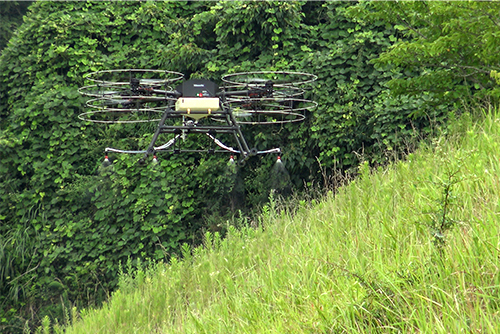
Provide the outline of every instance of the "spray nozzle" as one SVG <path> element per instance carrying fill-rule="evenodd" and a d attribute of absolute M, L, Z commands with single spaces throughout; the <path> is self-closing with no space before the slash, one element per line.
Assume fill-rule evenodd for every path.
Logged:
<path fill-rule="evenodd" d="M 102 167 L 107 167 L 111 165 L 111 163 L 109 159 L 107 154 L 106 153 L 104 161 L 102 163 Z"/>

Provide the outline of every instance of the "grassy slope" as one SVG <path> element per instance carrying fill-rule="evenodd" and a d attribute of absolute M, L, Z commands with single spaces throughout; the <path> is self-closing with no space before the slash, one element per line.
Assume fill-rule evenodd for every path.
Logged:
<path fill-rule="evenodd" d="M 293 216 L 269 206 L 263 219 L 264 229 L 231 230 L 227 239 L 207 242 L 208 248 L 195 250 L 193 256 L 169 265 L 160 265 L 147 273 L 139 271 L 135 280 L 124 280 L 122 287 L 101 310 L 87 311 L 66 333 L 310 333 L 394 332 L 449 333 L 469 332 L 494 333 L 500 331 L 500 235 L 499 162 L 500 124 L 495 115 L 488 115 L 478 125 L 466 117 L 455 124 L 450 136 L 435 141 L 431 148 L 424 148 L 386 169 L 371 172 L 366 167 L 362 171 L 362 177 L 310 207 L 302 204 Z M 441 223 L 446 202 L 445 222 L 454 226 L 447 232 L 429 228 L 433 221 Z M 442 233 L 446 244 L 441 249 L 433 243 L 441 240 Z M 443 200 L 446 194 L 451 195 L 448 202 Z"/>

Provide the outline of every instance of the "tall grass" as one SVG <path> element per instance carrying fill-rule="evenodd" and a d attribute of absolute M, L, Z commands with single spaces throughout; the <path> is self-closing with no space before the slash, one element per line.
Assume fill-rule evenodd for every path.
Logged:
<path fill-rule="evenodd" d="M 500 151 L 500 125 L 495 112 L 487 112 L 478 123 L 466 115 L 451 125 L 448 134 L 391 166 L 373 171 L 364 165 L 360 169 L 360 177 L 311 206 L 300 201 L 293 215 L 271 203 L 264 211 L 260 228 L 230 229 L 224 241 L 217 235 L 206 234 L 204 246 L 191 251 L 185 248 L 183 260 L 173 259 L 170 264 L 161 264 L 123 276 L 121 287 L 101 309 L 83 311 L 65 333 L 371 333 L 500 333 L 500 196 Z"/>

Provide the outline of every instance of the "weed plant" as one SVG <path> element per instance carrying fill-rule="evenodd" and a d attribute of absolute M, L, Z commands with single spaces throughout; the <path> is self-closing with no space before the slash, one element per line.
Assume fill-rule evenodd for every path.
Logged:
<path fill-rule="evenodd" d="M 216 233 L 206 233 L 203 247 L 194 248 L 184 247 L 182 260 L 173 258 L 169 264 L 160 263 L 146 268 L 124 270 L 119 289 L 101 309 L 82 311 L 64 333 L 361 333 L 498 333 L 500 329 L 500 223 L 500 178 L 500 124 L 496 112 L 485 112 L 478 123 L 468 113 L 450 126 L 446 135 L 389 167 L 372 170 L 366 165 L 360 166 L 360 177 L 311 206 L 300 200 L 292 213 L 279 209 L 273 200 L 265 209 L 258 227 L 229 228 L 224 240 Z M 54 326 L 56 332 L 64 330 Z"/>

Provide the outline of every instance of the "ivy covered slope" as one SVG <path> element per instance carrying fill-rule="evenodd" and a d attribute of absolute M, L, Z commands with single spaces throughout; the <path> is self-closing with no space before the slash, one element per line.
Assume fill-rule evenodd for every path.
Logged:
<path fill-rule="evenodd" d="M 6 45 L 16 28 L 22 23 L 22 19 L 26 12 L 28 7 L 30 6 L 33 1 L 11 1 L 7 2 L 4 2 L 0 8 L 0 52 Z"/>
<path fill-rule="evenodd" d="M 90 71 L 126 68 L 152 68 L 183 72 L 188 77 L 204 77 L 218 81 L 223 73 L 263 70 L 286 70 L 310 72 L 319 76 L 316 86 L 305 94 L 319 102 L 319 107 L 300 125 L 242 128 L 255 148 L 281 147 L 285 153 L 284 159 L 295 187 L 318 181 L 321 167 L 347 169 L 357 165 L 357 152 L 363 153 L 376 163 L 385 161 L 382 152 L 399 149 L 420 130 L 427 131 L 430 119 L 440 121 L 445 117 L 445 108 L 430 108 L 425 102 L 428 96 L 392 97 L 384 84 L 400 71 L 389 63 L 376 68 L 371 62 L 401 37 L 381 20 L 353 18 L 352 3 L 325 2 L 35 2 L 22 24 L 0 56 L 0 311 L 3 319 L 36 319 L 49 311 L 56 315 L 59 310 L 45 306 L 53 304 L 99 302 L 115 287 L 119 263 L 131 258 L 167 259 L 169 254 L 177 252 L 182 243 L 198 243 L 200 231 L 219 229 L 217 217 L 256 207 L 267 199 L 271 185 L 268 181 L 273 157 L 254 158 L 236 177 L 226 170 L 227 157 L 202 155 L 165 156 L 155 168 L 137 166 L 136 157 L 116 156 L 112 167 L 100 168 L 104 146 L 142 148 L 150 139 L 152 128 L 147 126 L 90 126 L 75 117 L 83 111 L 84 100 L 76 90 L 84 84 L 82 76 Z M 9 331 L 21 326 L 16 320 L 8 321 Z M 185 145 L 200 145 L 194 139 Z M 360 4 L 361 8 L 368 10 L 369 4 Z M 17 312 L 21 317 L 8 317 Z"/>
<path fill-rule="evenodd" d="M 36 313 L 43 304 L 49 304 L 63 296 L 65 300 L 90 302 L 101 299 L 114 286 L 119 261 L 132 257 L 163 258 L 166 253 L 176 250 L 198 226 L 194 226 L 199 208 L 193 204 L 195 180 L 184 176 L 194 162 L 172 159 L 169 165 L 156 174 L 150 169 L 137 169 L 131 160 L 124 159 L 131 167 L 122 166 L 116 173 L 107 172 L 101 177 L 98 170 L 104 147 L 116 137 L 124 137 L 123 129 L 90 127 L 76 119 L 84 103 L 76 89 L 83 84 L 82 77 L 85 73 L 106 68 L 162 68 L 162 53 L 182 12 L 189 16 L 191 5 L 186 9 L 181 8 L 185 4 L 165 3 L 136 3 L 38 2 L 32 6 L 23 24 L 4 50 L 0 62 L 1 105 L 0 164 L 0 239 L 1 243 L 0 284 L 0 301 L 3 313 L 24 306 Z M 36 314 L 22 314 L 25 318 Z"/>

